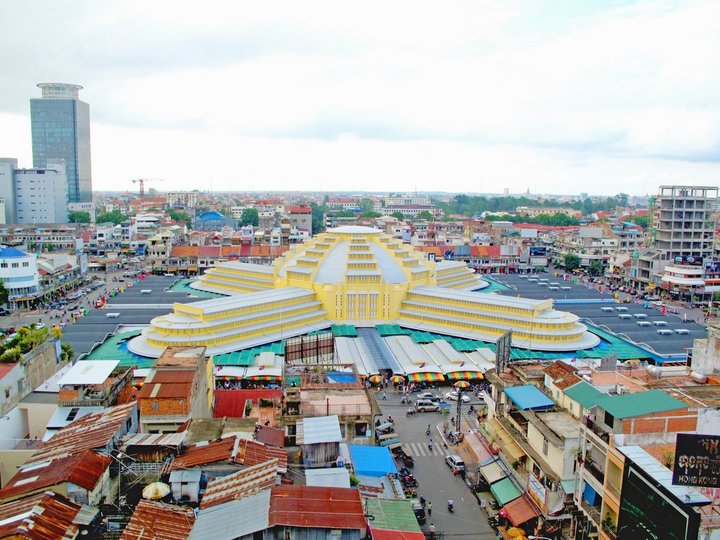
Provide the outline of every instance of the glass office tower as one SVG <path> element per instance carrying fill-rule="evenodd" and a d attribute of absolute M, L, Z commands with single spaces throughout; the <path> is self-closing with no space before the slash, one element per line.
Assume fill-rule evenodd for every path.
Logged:
<path fill-rule="evenodd" d="M 89 105 L 78 98 L 78 93 L 82 86 L 62 83 L 43 83 L 37 85 L 42 91 L 42 98 L 30 100 L 33 159 L 33 168 L 46 168 L 48 160 L 64 159 L 65 163 L 68 188 L 68 202 L 92 202 Z"/>

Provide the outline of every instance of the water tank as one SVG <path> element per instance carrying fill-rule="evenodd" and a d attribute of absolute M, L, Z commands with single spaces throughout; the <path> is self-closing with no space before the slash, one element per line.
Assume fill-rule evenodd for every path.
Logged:
<path fill-rule="evenodd" d="M 707 381 L 707 376 L 701 373 L 694 371 L 691 374 L 691 378 L 695 381 L 701 384 L 705 384 Z"/>
<path fill-rule="evenodd" d="M 663 369 L 659 366 L 649 365 L 647 369 L 648 373 L 652 376 L 659 378 L 661 378 L 663 374 Z"/>

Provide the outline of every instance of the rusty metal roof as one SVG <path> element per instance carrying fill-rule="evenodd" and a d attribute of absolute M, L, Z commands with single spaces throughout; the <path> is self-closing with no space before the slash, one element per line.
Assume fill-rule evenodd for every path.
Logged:
<path fill-rule="evenodd" d="M 10 500 L 26 494 L 67 482 L 92 491 L 112 460 L 109 456 L 103 456 L 91 450 L 85 450 L 80 452 L 46 461 L 37 461 L 23 465 L 7 484 L 0 491 L 0 501 Z"/>
<path fill-rule="evenodd" d="M 191 394 L 193 385 L 191 382 L 185 383 L 161 383 L 149 382 L 145 381 L 139 394 L 139 399 L 189 398 Z"/>
<path fill-rule="evenodd" d="M 342 529 L 354 529 L 363 530 L 367 527 L 359 491 L 353 488 L 342 488 L 292 485 L 280 485 L 272 488 L 270 504 L 270 526 L 281 525 L 285 526 Z"/>
<path fill-rule="evenodd" d="M 78 524 L 82 524 L 86 521 L 78 518 L 80 513 L 86 513 L 89 506 L 77 504 L 63 496 L 49 491 L 4 504 L 0 508 L 0 538 L 11 536 L 20 537 L 32 540 L 57 540 L 74 539 L 79 532 Z M 93 508 L 93 518 L 99 510 Z"/>
<path fill-rule="evenodd" d="M 237 441 L 237 437 L 232 436 L 220 440 L 201 442 L 186 448 L 180 455 L 176 456 L 171 465 L 169 470 L 175 470 L 193 467 L 232 459 L 234 454 Z"/>
<path fill-rule="evenodd" d="M 279 471 L 277 459 L 269 461 L 252 466 L 236 473 L 209 481 L 203 497 L 199 508 L 203 509 L 230 501 L 240 499 L 276 485 Z"/>
<path fill-rule="evenodd" d="M 165 350 L 157 360 L 155 364 L 155 368 L 170 367 L 182 367 L 197 368 L 201 360 L 204 360 L 206 348 L 202 346 L 194 347 L 177 346 L 165 348 Z"/>
<path fill-rule="evenodd" d="M 130 520 L 124 530 L 120 538 L 122 540 L 188 540 L 195 521 L 195 515 L 193 509 L 179 506 L 146 500 L 140 500 Z"/>
<path fill-rule="evenodd" d="M 194 467 L 227 460 L 247 466 L 251 466 L 277 459 L 277 465 L 282 472 L 287 471 L 287 451 L 283 448 L 274 447 L 250 440 L 241 438 L 236 435 L 218 440 L 203 442 L 187 447 L 181 454 L 177 456 L 169 467 L 168 471 Z"/>
<path fill-rule="evenodd" d="M 150 382 L 157 383 L 184 383 L 193 382 L 198 371 L 183 369 L 162 369 L 160 370 L 152 370 L 144 382 L 146 383 Z"/>
<path fill-rule="evenodd" d="M 256 436 L 258 441 L 262 443 L 278 447 L 285 447 L 285 431 L 282 429 L 260 425 Z"/>
<path fill-rule="evenodd" d="M 133 446 L 159 446 L 176 448 L 182 445 L 187 435 L 186 430 L 178 433 L 155 434 L 143 433 L 137 433 L 123 437 L 121 441 L 121 448 L 124 450 Z"/>
<path fill-rule="evenodd" d="M 123 431 L 126 422 L 136 407 L 136 403 L 132 403 L 111 407 L 102 412 L 86 415 L 58 431 L 50 440 L 45 443 L 41 449 L 31 456 L 27 463 L 32 464 L 68 454 L 80 452 L 87 449 L 105 448 L 111 440 Z"/>

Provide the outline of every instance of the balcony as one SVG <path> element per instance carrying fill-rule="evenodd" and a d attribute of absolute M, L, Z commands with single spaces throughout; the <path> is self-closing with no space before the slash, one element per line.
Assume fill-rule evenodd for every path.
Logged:
<path fill-rule="evenodd" d="M 615 525 L 611 525 L 603 522 L 601 527 L 604 534 L 609 538 L 613 540 L 617 539 L 616 527 Z"/>
<path fill-rule="evenodd" d="M 592 420 L 588 417 L 583 417 L 582 422 L 586 427 L 602 441 L 607 445 L 609 444 L 609 433 L 606 428 Z"/>
<path fill-rule="evenodd" d="M 581 507 L 584 512 L 588 517 L 589 519 L 593 521 L 596 526 L 600 526 L 601 522 L 601 518 L 599 509 L 591 505 L 587 501 L 583 499 L 581 502 Z"/>
<path fill-rule="evenodd" d="M 597 464 L 589 460 L 584 463 L 584 467 L 602 486 L 604 483 L 604 474 Z"/>

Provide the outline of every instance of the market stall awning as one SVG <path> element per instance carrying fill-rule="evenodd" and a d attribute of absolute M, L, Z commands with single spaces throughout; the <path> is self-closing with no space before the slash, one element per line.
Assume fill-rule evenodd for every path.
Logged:
<path fill-rule="evenodd" d="M 495 460 L 488 464 L 480 467 L 481 475 L 487 480 L 488 484 L 492 484 L 507 477 L 507 475 L 500 465 L 499 461 Z"/>
<path fill-rule="evenodd" d="M 443 375 L 440 373 L 434 373 L 429 372 L 425 373 L 412 373 L 408 374 L 409 381 L 418 382 L 441 382 L 445 380 Z"/>
<path fill-rule="evenodd" d="M 257 381 L 275 381 L 281 379 L 281 375 L 254 375 L 247 378 L 250 380 Z"/>
<path fill-rule="evenodd" d="M 528 495 L 525 494 L 508 503 L 504 507 L 507 517 L 512 524 L 514 526 L 518 527 L 530 520 L 539 516 L 540 512 L 531 501 Z"/>
<path fill-rule="evenodd" d="M 525 453 L 516 441 L 512 437 L 505 428 L 498 420 L 497 418 L 492 418 L 487 424 L 491 429 L 496 437 L 505 450 L 509 453 L 513 460 L 517 460 L 525 456 Z"/>
<path fill-rule="evenodd" d="M 494 497 L 499 504 L 503 506 L 521 496 L 521 492 L 514 484 L 510 478 L 506 476 L 506 478 L 491 485 L 490 489 Z"/>
<path fill-rule="evenodd" d="M 447 380 L 459 380 L 482 379 L 483 375 L 481 372 L 471 371 L 457 371 L 453 372 L 446 373 Z"/>

